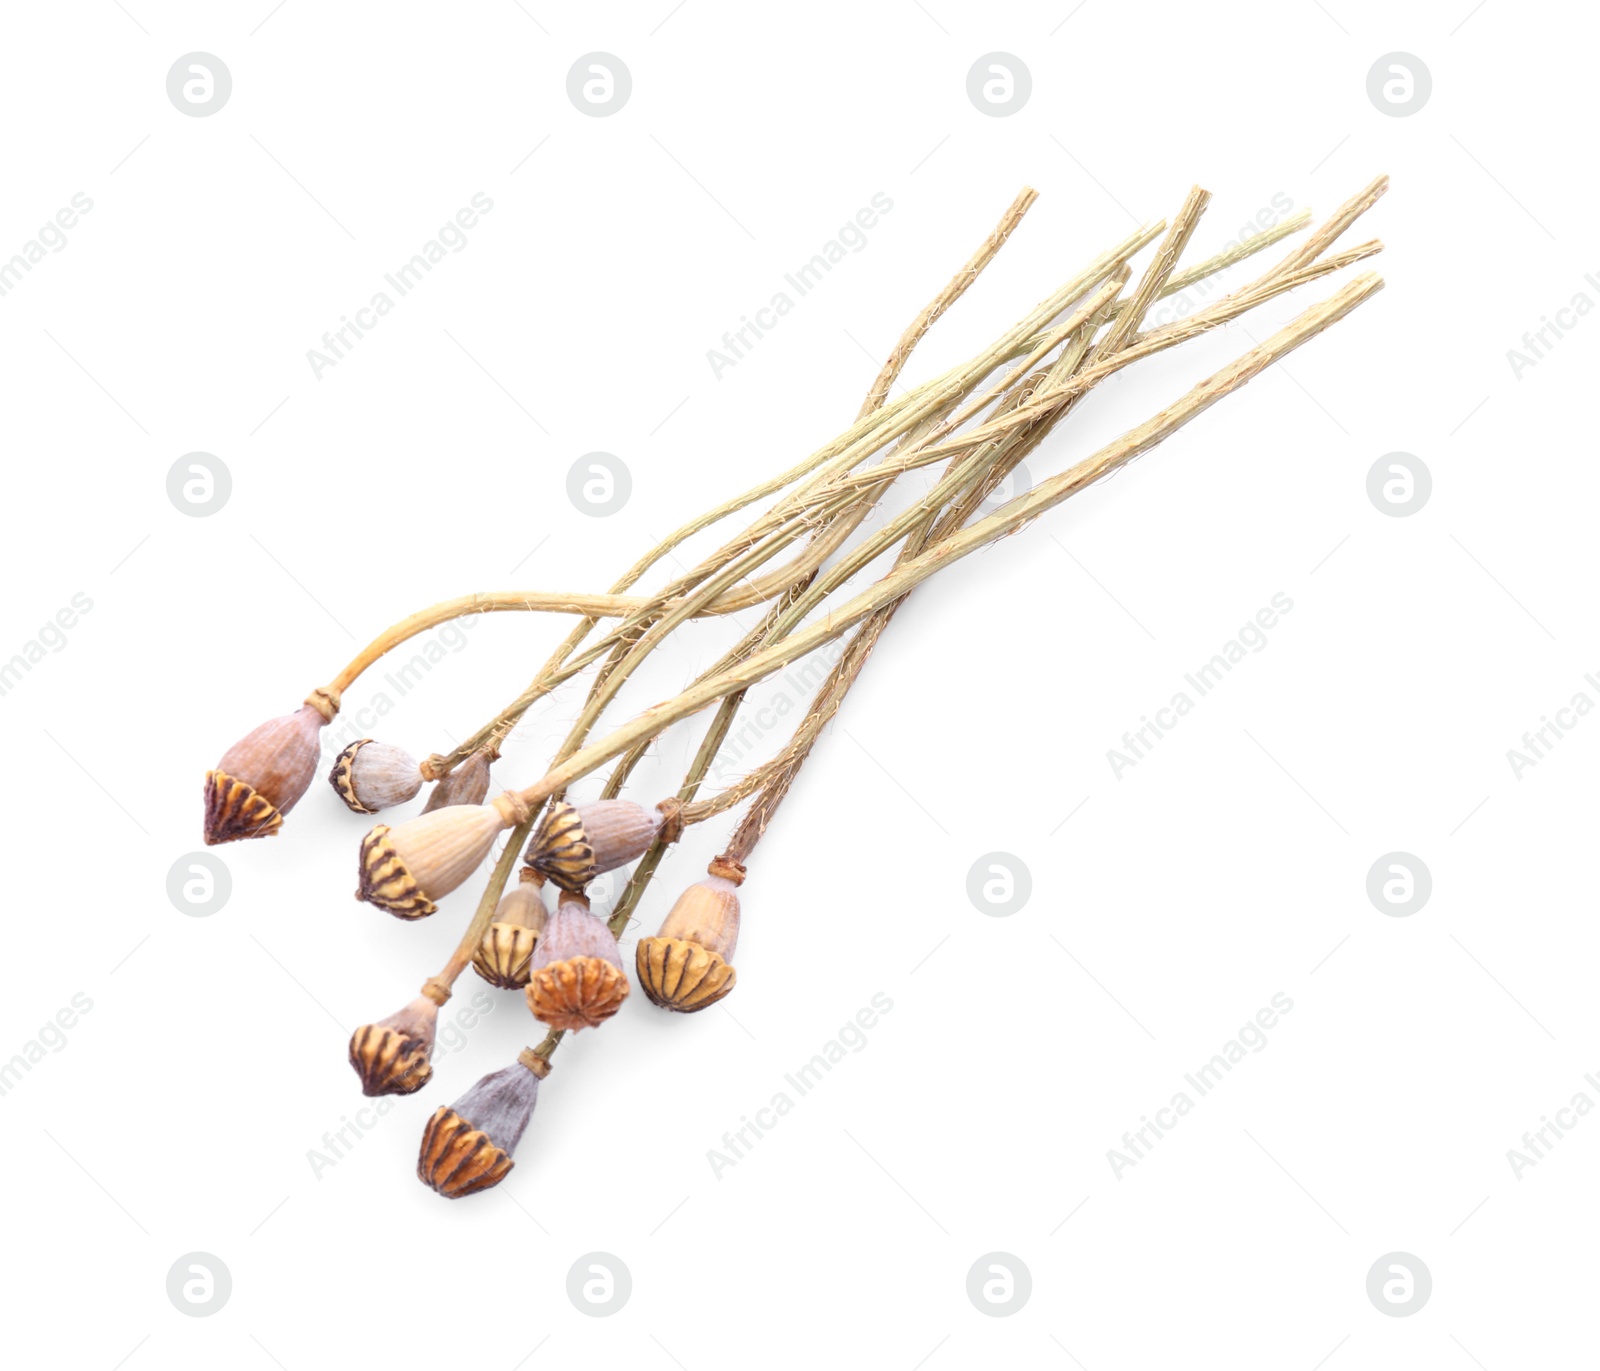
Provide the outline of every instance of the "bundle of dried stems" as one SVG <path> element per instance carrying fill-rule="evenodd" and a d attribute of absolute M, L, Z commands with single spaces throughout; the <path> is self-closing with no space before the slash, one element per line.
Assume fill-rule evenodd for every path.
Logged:
<path fill-rule="evenodd" d="M 447 1197 L 475 1193 L 503 1179 L 564 1033 L 606 1022 L 632 989 L 617 944 L 671 845 L 689 827 L 750 802 L 721 854 L 636 947 L 635 973 L 649 1000 L 665 1009 L 694 1013 L 733 991 L 740 887 L 761 837 L 900 606 L 922 581 L 1025 524 L 1135 458 L 1357 307 L 1383 285 L 1375 274 L 1361 274 L 1156 414 L 1066 470 L 976 518 L 1010 472 L 1104 379 L 1382 250 L 1376 240 L 1333 254 L 1334 243 L 1388 188 L 1380 176 L 1260 277 L 1173 323 L 1142 329 L 1151 307 L 1307 227 L 1304 213 L 1180 272 L 1179 265 L 1211 196 L 1193 188 L 1171 222 L 1143 227 L 1093 260 L 970 360 L 891 399 L 902 370 L 925 332 L 969 288 L 1020 223 L 1037 196 L 1025 188 L 967 264 L 904 331 L 847 429 L 799 463 L 690 521 L 645 553 L 604 594 L 493 591 L 446 600 L 389 627 L 295 713 L 267 722 L 229 750 L 206 778 L 206 842 L 272 836 L 308 787 L 320 752 L 319 730 L 337 714 L 342 693 L 369 667 L 412 636 L 464 614 L 523 610 L 575 616 L 577 623 L 517 696 L 455 748 L 417 763 L 399 748 L 363 740 L 342 752 L 330 780 L 347 805 L 363 814 L 412 799 L 426 780 L 436 784 L 423 812 L 393 827 L 379 823 L 361 843 L 358 897 L 407 919 L 431 916 L 440 900 L 479 870 L 503 832 L 511 830 L 454 954 L 402 1011 L 357 1030 L 349 1056 L 367 1094 L 412 1093 L 429 1081 L 436 1014 L 469 964 L 493 985 L 523 991 L 546 1036 L 427 1122 L 418 1176 Z M 699 794 L 753 684 L 848 633 L 850 638 L 787 742 L 764 764 L 709 798 Z M 733 613 L 764 604 L 762 620 L 679 692 L 592 740 L 590 736 L 625 685 L 688 620 Z M 587 697 L 556 756 L 532 784 L 488 798 L 491 766 L 530 706 L 593 666 Z M 677 792 L 649 810 L 621 797 L 634 770 L 662 733 L 713 705 L 716 710 Z M 692 567 L 648 594 L 635 589 L 654 567 L 686 541 L 775 494 L 781 497 Z M 869 534 L 861 526 L 907 471 L 944 464 L 928 488 Z M 605 922 L 583 895 L 596 875 L 637 863 Z M 569 804 L 567 788 L 615 761 L 597 801 Z M 859 573 L 891 554 L 888 570 L 852 594 Z M 1152 243 L 1156 250 L 1135 280 L 1132 259 Z M 522 878 L 505 892 L 520 853 Z"/>

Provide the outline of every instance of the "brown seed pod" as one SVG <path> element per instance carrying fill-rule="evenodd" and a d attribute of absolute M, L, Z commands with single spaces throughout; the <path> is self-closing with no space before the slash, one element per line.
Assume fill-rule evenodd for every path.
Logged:
<path fill-rule="evenodd" d="M 373 813 L 412 800 L 421 789 L 422 778 L 415 760 L 402 748 L 368 739 L 361 739 L 349 745 L 336 758 L 328 778 L 333 789 L 351 810 L 358 813 Z"/>
<path fill-rule="evenodd" d="M 706 878 L 687 888 L 672 906 L 656 936 L 640 939 L 636 949 L 636 971 L 647 996 L 656 1005 L 679 1012 L 696 1012 L 724 998 L 736 985 L 736 974 L 731 962 L 739 934 L 740 906 L 737 889 L 744 876 L 742 868 L 721 858 L 711 864 Z"/>
<path fill-rule="evenodd" d="M 554 1029 L 571 1030 L 599 1026 L 616 1013 L 631 990 L 615 940 L 604 922 L 591 912 L 581 897 L 563 899 L 549 921 L 534 951 L 526 994 L 531 1011 L 537 1019 Z"/>
<path fill-rule="evenodd" d="M 531 838 L 524 860 L 563 890 L 578 893 L 598 875 L 627 864 L 644 853 L 669 820 L 664 810 L 648 811 L 631 801 L 612 799 L 575 806 L 563 801 L 552 805 Z"/>
<path fill-rule="evenodd" d="M 368 1096 L 412 1094 L 427 1084 L 433 1074 L 430 1059 L 434 1044 L 438 1009 L 450 992 L 430 980 L 423 993 L 395 1014 L 376 1023 L 359 1026 L 349 1042 L 349 1061 L 362 1083 L 363 1093 Z"/>
<path fill-rule="evenodd" d="M 540 892 L 542 877 L 524 867 L 519 885 L 503 897 L 473 956 L 472 965 L 482 978 L 498 988 L 519 989 L 525 987 L 531 973 L 531 960 L 537 941 L 547 922 L 548 912 Z"/>
<path fill-rule="evenodd" d="M 310 702 L 294 713 L 267 721 L 231 747 L 206 777 L 204 839 L 207 845 L 276 835 L 284 818 L 308 789 L 320 755 L 320 730 L 332 715 Z"/>
<path fill-rule="evenodd" d="M 482 806 L 453 806 L 420 815 L 395 826 L 377 825 L 361 841 L 356 898 L 373 903 L 400 918 L 415 919 L 434 913 L 437 902 L 471 875 L 487 856 L 497 834 L 527 812 L 515 795 L 508 794 Z"/>
<path fill-rule="evenodd" d="M 512 1066 L 485 1076 L 451 1107 L 438 1109 L 425 1127 L 419 1154 L 418 1177 L 425 1184 L 447 1198 L 460 1198 L 497 1185 L 514 1166 L 512 1155 L 535 1110 L 540 1076 L 549 1070 L 548 1063 L 525 1051 Z"/>
<path fill-rule="evenodd" d="M 497 755 L 484 750 L 476 752 L 452 772 L 434 785 L 423 811 L 425 813 L 453 805 L 483 803 L 488 793 L 490 782 L 490 768 Z"/>

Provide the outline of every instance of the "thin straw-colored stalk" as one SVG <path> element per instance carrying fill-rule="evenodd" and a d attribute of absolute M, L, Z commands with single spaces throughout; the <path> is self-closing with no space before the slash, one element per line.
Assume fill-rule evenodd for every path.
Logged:
<path fill-rule="evenodd" d="M 857 417 L 863 419 L 881 407 L 891 388 L 917 344 L 936 320 L 961 297 L 1001 248 L 1037 198 L 1037 191 L 1026 186 L 1005 213 L 997 226 L 968 262 L 919 314 L 897 342 L 865 397 Z"/>

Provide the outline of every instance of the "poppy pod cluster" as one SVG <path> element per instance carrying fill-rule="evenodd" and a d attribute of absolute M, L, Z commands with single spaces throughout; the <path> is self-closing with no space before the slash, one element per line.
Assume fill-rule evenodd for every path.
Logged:
<path fill-rule="evenodd" d="M 276 835 L 285 817 L 308 790 L 320 757 L 320 730 L 337 714 L 338 697 L 319 690 L 297 711 L 262 724 L 226 751 L 216 766 L 206 774 L 205 791 L 204 840 L 209 845 Z"/>
<path fill-rule="evenodd" d="M 572 1030 L 599 1026 L 618 1011 L 631 990 L 614 936 L 581 895 L 565 894 L 548 922 L 534 952 L 525 994 L 533 1016 L 553 1029 Z"/>

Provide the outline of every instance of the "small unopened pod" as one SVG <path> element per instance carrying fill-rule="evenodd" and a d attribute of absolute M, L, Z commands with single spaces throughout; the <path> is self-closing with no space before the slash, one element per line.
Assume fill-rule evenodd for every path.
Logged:
<path fill-rule="evenodd" d="M 329 782 L 344 803 L 354 812 L 368 814 L 408 802 L 419 794 L 423 781 L 416 761 L 404 748 L 363 738 L 351 744 L 338 755 L 329 774 Z"/>
<path fill-rule="evenodd" d="M 307 790 L 316 771 L 320 755 L 320 730 L 335 714 L 338 702 L 319 692 L 296 712 L 263 723 L 226 751 L 216 766 L 206 774 L 204 836 L 207 845 L 276 835 L 284 819 Z"/>
<path fill-rule="evenodd" d="M 576 806 L 563 801 L 552 805 L 530 840 L 525 861 L 563 890 L 578 893 L 599 874 L 621 867 L 642 855 L 659 834 L 673 842 L 682 830 L 677 801 L 665 802 L 650 811 L 629 800 L 611 799 Z"/>
<path fill-rule="evenodd" d="M 631 990 L 616 942 L 605 922 L 592 913 L 581 896 L 566 895 L 550 918 L 533 954 L 526 996 L 533 1015 L 552 1029 L 573 1030 L 599 1026 L 616 1013 Z"/>
<path fill-rule="evenodd" d="M 491 752 L 480 750 L 434 785 L 424 809 L 424 813 L 453 805 L 483 803 L 488 793 L 490 782 L 490 768 L 495 757 Z"/>
<path fill-rule="evenodd" d="M 745 876 L 742 866 L 721 857 L 710 864 L 706 878 L 688 887 L 671 907 L 656 936 L 640 939 L 636 951 L 636 970 L 641 986 L 653 1004 L 679 1012 L 696 1012 L 729 995 L 736 983 L 736 974 L 731 962 L 737 943 L 740 921 L 738 887 Z"/>
<path fill-rule="evenodd" d="M 549 1063 L 525 1049 L 513 1065 L 485 1076 L 451 1106 L 438 1108 L 425 1127 L 418 1160 L 418 1179 L 446 1198 L 460 1198 L 496 1186 L 514 1166 L 512 1155 L 534 1112 L 540 1078 L 549 1072 Z"/>
<path fill-rule="evenodd" d="M 397 1013 L 375 1023 L 360 1026 L 352 1036 L 349 1046 L 349 1062 L 360 1078 L 365 1096 L 408 1095 L 425 1086 L 432 1076 L 431 1055 L 434 1044 L 439 1008 L 449 996 L 449 990 L 431 981 L 424 986 L 422 993 Z"/>
<path fill-rule="evenodd" d="M 524 867 L 518 886 L 504 895 L 473 956 L 472 963 L 479 976 L 500 989 L 520 989 L 527 985 L 531 972 L 531 961 L 537 941 L 547 924 L 548 911 L 541 893 L 542 876 Z"/>
<path fill-rule="evenodd" d="M 482 864 L 499 832 L 521 821 L 528 809 L 510 792 L 485 805 L 459 805 L 425 813 L 392 827 L 377 824 L 364 838 L 360 847 L 357 898 L 374 904 L 401 918 L 414 920 L 434 913 L 439 900 L 459 886 Z"/>

